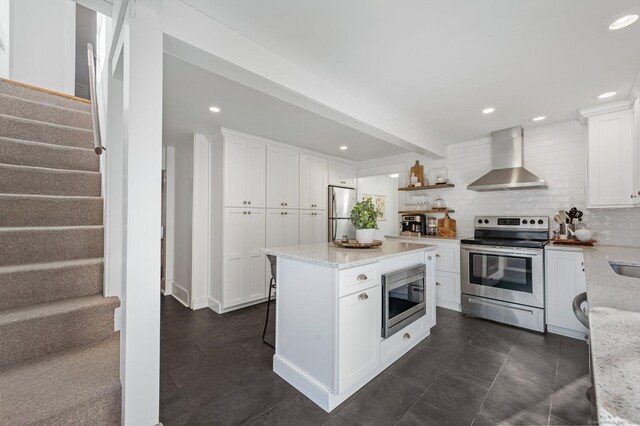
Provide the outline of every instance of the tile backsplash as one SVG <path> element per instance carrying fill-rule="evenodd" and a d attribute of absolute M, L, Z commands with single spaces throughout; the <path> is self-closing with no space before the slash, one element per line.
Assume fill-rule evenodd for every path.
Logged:
<path fill-rule="evenodd" d="M 465 187 L 492 168 L 491 138 L 487 138 L 448 146 L 446 159 L 436 159 L 408 154 L 398 158 L 396 162 L 404 160 L 406 173 L 417 158 L 425 165 L 425 172 L 433 168 L 446 167 L 450 181 L 457 186 L 453 188 L 422 192 L 432 199 L 440 195 L 449 207 L 456 210 L 452 217 L 457 220 L 458 236 L 469 236 L 473 234 L 474 215 L 542 215 L 551 217 L 559 209 L 569 209 L 574 206 L 584 212 L 583 221 L 594 231 L 599 242 L 604 244 L 640 246 L 640 207 L 624 209 L 586 209 L 585 170 L 585 127 L 577 120 L 528 129 L 524 133 L 525 167 L 548 182 L 547 190 L 530 190 L 483 192 L 468 191 Z M 408 203 L 412 195 L 408 192 L 403 199 Z M 551 229 L 558 226 L 552 221 Z M 399 203 L 404 201 L 400 196 Z"/>

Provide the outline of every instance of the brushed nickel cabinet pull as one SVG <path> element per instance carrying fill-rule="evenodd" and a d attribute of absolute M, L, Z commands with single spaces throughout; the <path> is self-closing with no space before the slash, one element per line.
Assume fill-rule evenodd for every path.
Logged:
<path fill-rule="evenodd" d="M 366 300 L 368 299 L 368 295 L 365 293 L 363 293 L 358 296 L 358 300 Z"/>
<path fill-rule="evenodd" d="M 440 254 L 436 254 L 436 258 L 440 258 L 442 256 Z"/>
<path fill-rule="evenodd" d="M 442 284 L 440 282 L 436 282 L 436 286 L 440 286 Z"/>
<path fill-rule="evenodd" d="M 428 256 L 428 260 L 432 260 L 432 256 Z"/>
<path fill-rule="evenodd" d="M 367 275 L 363 274 L 361 274 L 357 276 L 357 280 L 359 281 L 363 281 L 368 279 Z"/>
<path fill-rule="evenodd" d="M 410 334 L 409 333 L 405 333 L 402 338 L 403 340 L 407 340 L 411 338 Z"/>

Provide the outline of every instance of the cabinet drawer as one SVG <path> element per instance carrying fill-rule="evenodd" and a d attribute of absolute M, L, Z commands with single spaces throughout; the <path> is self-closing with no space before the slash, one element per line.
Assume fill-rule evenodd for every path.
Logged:
<path fill-rule="evenodd" d="M 439 271 L 451 272 L 460 274 L 460 249 L 459 245 L 438 244 L 436 251 L 436 269 Z"/>
<path fill-rule="evenodd" d="M 339 271 L 339 278 L 338 282 L 339 288 L 339 297 L 341 297 L 373 286 L 380 285 L 381 281 L 380 274 L 380 267 L 378 263 L 362 266 Z"/>
<path fill-rule="evenodd" d="M 404 351 L 409 346 L 412 344 L 425 332 L 427 319 L 426 317 L 422 317 L 406 327 L 389 338 L 382 340 L 381 345 L 381 363 L 383 364 L 399 353 Z"/>

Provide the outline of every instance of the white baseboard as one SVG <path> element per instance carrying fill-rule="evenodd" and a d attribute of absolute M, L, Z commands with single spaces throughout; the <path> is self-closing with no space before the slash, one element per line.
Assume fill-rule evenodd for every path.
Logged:
<path fill-rule="evenodd" d="M 261 303 L 265 303 L 268 299 L 267 297 L 250 302 L 226 308 L 223 308 L 221 302 L 213 298 L 209 297 L 207 306 L 215 312 L 219 314 L 222 314 L 244 308 Z M 275 300 L 275 298 L 272 294 L 271 301 Z"/>
<path fill-rule="evenodd" d="M 586 340 L 585 336 L 589 332 L 582 331 L 578 331 L 550 325 L 547 325 L 547 332 L 554 334 L 562 335 L 563 336 L 581 340 Z"/>
<path fill-rule="evenodd" d="M 191 309 L 196 310 L 208 307 L 209 298 L 205 297 L 203 298 L 198 298 L 193 300 L 193 305 Z"/>
<path fill-rule="evenodd" d="M 186 307 L 190 307 L 189 304 L 189 292 L 178 284 L 174 282 L 172 286 L 172 296 Z"/>
<path fill-rule="evenodd" d="M 461 309 L 460 302 L 439 301 L 436 306 L 456 311 L 461 312 Z"/>
<path fill-rule="evenodd" d="M 172 295 L 173 289 L 173 281 L 167 280 L 165 280 L 165 286 L 164 293 L 162 293 L 166 296 Z"/>
<path fill-rule="evenodd" d="M 214 311 L 215 312 L 219 314 L 221 313 L 221 303 L 215 299 L 210 297 L 208 299 L 208 307 Z"/>

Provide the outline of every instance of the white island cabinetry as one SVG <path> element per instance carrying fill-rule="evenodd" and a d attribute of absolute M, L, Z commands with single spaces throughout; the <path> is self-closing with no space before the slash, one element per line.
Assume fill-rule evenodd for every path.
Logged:
<path fill-rule="evenodd" d="M 265 249 L 265 253 L 277 256 L 276 349 L 274 359 L 274 371 L 325 410 L 332 410 L 426 337 L 435 322 L 435 246 L 386 241 L 381 248 L 369 250 L 342 249 L 327 243 Z M 382 339 L 383 309 L 384 299 L 382 281 L 382 275 L 422 264 L 426 265 L 425 289 L 426 313 L 386 339 Z"/>

